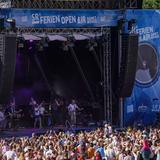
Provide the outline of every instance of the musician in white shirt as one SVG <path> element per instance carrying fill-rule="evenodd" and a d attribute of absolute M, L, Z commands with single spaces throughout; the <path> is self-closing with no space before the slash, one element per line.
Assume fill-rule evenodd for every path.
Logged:
<path fill-rule="evenodd" d="M 76 110 L 80 110 L 80 109 L 76 103 L 75 100 L 71 100 L 73 101 L 69 104 L 68 109 L 68 111 L 70 116 L 71 122 L 73 125 L 76 124 Z"/>
<path fill-rule="evenodd" d="M 38 127 L 37 126 L 41 128 L 42 127 L 41 116 L 40 105 L 38 105 L 38 104 L 34 98 L 32 97 L 31 96 L 29 104 L 32 108 L 32 112 L 33 110 L 32 115 L 34 118 L 34 128 Z"/>
<path fill-rule="evenodd" d="M 41 116 L 40 112 L 40 108 L 38 104 L 34 106 L 34 127 L 35 129 L 38 124 L 38 127 L 42 128 Z"/>

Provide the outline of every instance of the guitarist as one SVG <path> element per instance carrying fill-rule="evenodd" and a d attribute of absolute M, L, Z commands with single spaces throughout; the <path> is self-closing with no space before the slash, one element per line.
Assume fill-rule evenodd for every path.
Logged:
<path fill-rule="evenodd" d="M 17 122 L 15 122 L 17 118 L 18 113 L 22 112 L 20 111 L 22 110 L 17 110 L 16 107 L 15 103 L 15 99 L 13 99 L 10 103 L 7 109 L 8 124 L 8 127 L 11 128 L 15 128 L 16 126 L 15 127 L 16 123 Z"/>

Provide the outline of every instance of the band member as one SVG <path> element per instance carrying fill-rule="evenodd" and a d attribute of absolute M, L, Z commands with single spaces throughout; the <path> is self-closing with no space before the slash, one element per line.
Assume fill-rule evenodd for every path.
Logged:
<path fill-rule="evenodd" d="M 74 99 L 73 99 L 71 103 L 70 105 L 69 103 L 68 110 L 70 117 L 72 126 L 73 125 L 77 124 L 76 123 L 76 110 L 80 110 L 80 109 L 76 103 Z"/>
<path fill-rule="evenodd" d="M 41 116 L 40 111 L 40 107 L 37 103 L 37 105 L 34 105 L 34 128 L 38 127 L 37 126 L 41 128 L 42 127 Z"/>
<path fill-rule="evenodd" d="M 55 124 L 59 124 L 61 120 L 60 121 L 61 117 L 60 119 L 61 109 L 60 110 L 61 105 L 60 100 L 57 98 L 55 98 L 53 104 L 52 103 L 53 117 L 53 123 Z"/>
<path fill-rule="evenodd" d="M 16 109 L 15 99 L 13 99 L 10 103 L 8 107 L 7 106 L 7 110 L 6 114 L 7 112 L 8 122 L 8 127 L 11 128 L 15 128 L 16 126 L 15 127 L 16 123 L 15 121 L 17 117 L 17 115 L 20 111 Z"/>
<path fill-rule="evenodd" d="M 2 106 L 0 104 L 0 129 L 5 129 L 6 127 L 6 121 L 5 114 L 4 114 Z"/>
<path fill-rule="evenodd" d="M 45 107 L 45 103 L 46 102 L 42 101 L 39 106 L 39 109 L 41 118 L 41 122 L 42 124 L 40 125 L 44 126 L 45 124 L 45 111 L 46 113 Z"/>
<path fill-rule="evenodd" d="M 41 116 L 40 109 L 40 105 L 38 105 L 38 104 L 34 98 L 32 97 L 31 96 L 29 104 L 32 108 L 31 113 L 31 117 L 35 118 L 34 119 L 34 128 L 38 127 L 37 126 L 41 128 L 42 126 Z"/>

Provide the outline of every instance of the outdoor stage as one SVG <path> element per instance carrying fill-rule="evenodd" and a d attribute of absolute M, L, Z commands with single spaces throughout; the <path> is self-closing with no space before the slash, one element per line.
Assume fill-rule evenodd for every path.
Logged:
<path fill-rule="evenodd" d="M 38 81 L 36 85 L 31 81 L 31 77 L 37 74 L 31 74 L 31 71 L 42 75 L 34 77 L 36 81 L 42 79 L 46 86 L 48 97 L 56 92 L 60 93 L 62 88 L 57 89 L 57 85 L 60 81 L 57 77 L 62 69 L 69 79 L 72 75 L 82 82 L 80 83 L 74 79 L 73 82 L 65 80 L 66 85 L 73 93 L 73 89 L 68 84 L 75 85 L 75 92 L 79 91 L 83 84 L 86 91 L 78 97 L 83 97 L 87 93 L 91 100 L 91 104 L 96 104 L 98 95 L 96 91 L 101 88 L 100 92 L 102 96 L 101 105 L 99 115 L 105 120 L 114 124 L 120 122 L 120 126 L 127 125 L 132 125 L 136 120 L 141 121 L 145 124 L 153 124 L 158 122 L 158 117 L 160 103 L 159 96 L 160 92 L 159 87 L 159 67 L 159 48 L 158 46 L 160 38 L 159 23 L 157 23 L 160 16 L 160 10 L 135 10 L 127 8 L 119 7 L 114 10 L 110 9 L 99 10 L 95 8 L 91 11 L 88 7 L 81 10 L 62 10 L 57 8 L 47 10 L 42 7 L 38 8 L 34 5 L 21 9 L 25 6 L 16 6 L 20 3 L 13 3 L 13 6 L 1 10 L 1 21 L 4 25 L 1 30 L 6 34 L 14 34 L 14 42 L 18 41 L 18 54 L 12 54 L 12 49 L 5 54 L 2 52 L 2 60 L 8 60 L 3 62 L 2 69 L 2 81 L 0 84 L 0 104 L 5 104 L 10 92 L 14 78 L 14 70 L 16 61 L 16 71 L 23 74 L 16 79 L 17 85 L 24 93 L 14 96 L 18 99 L 28 101 L 26 95 L 30 98 L 32 94 L 29 89 L 40 88 L 42 85 L 38 88 Z M 140 80 L 136 73 L 141 67 L 142 60 L 147 61 L 151 74 L 149 80 Z M 73 65 L 66 72 L 61 66 L 55 75 L 55 69 L 59 65 L 51 66 L 50 70 L 54 69 L 52 78 L 46 66 L 53 64 L 54 60 L 66 69 L 64 63 Z M 93 84 L 94 77 L 91 79 L 88 75 L 91 71 L 86 72 L 90 64 L 89 59 L 96 64 L 91 65 L 93 75 L 99 73 L 99 79 Z M 2 34 L 1 48 L 12 48 L 4 40 L 7 36 Z M 20 58 L 24 56 L 25 61 L 24 66 L 26 73 L 26 77 L 24 76 L 24 71 L 20 71 L 22 62 Z M 25 86 L 20 88 L 19 86 L 24 80 L 20 77 L 25 77 Z M 42 66 L 46 62 L 40 63 L 40 61 L 47 59 L 44 69 Z M 139 46 L 140 52 L 138 52 L 138 36 L 139 34 Z M 78 70 L 75 72 L 70 72 L 73 68 Z M 65 88 L 61 82 L 59 87 Z M 34 71 L 36 65 L 39 70 Z M 94 110 L 97 119 L 98 113 Z M 26 53 L 19 52 L 24 49 Z M 34 67 L 31 67 L 31 60 L 33 63 Z M 12 76 L 8 77 L 10 74 L 12 70 Z M 73 74 L 78 72 L 78 76 Z M 8 62 L 9 59 L 14 62 Z M 95 66 L 98 72 L 92 66 Z M 145 55 L 146 51 L 150 52 Z M 13 56 L 11 59 L 9 54 Z M 69 56 L 69 60 L 65 57 Z M 5 58 L 6 55 L 10 58 Z M 83 60 L 86 60 L 85 65 Z M 19 0 L 15 1 L 13 2 L 19 2 Z M 13 81 L 6 81 L 9 79 Z M 25 103 L 18 103 L 23 105 Z M 79 50 L 83 48 L 85 50 Z M 4 86 L 7 86 L 4 90 Z M 59 57 L 59 62 L 57 57 Z"/>
<path fill-rule="evenodd" d="M 34 134 L 38 135 L 44 134 L 50 131 L 61 132 L 59 131 L 65 132 L 70 131 L 68 132 L 76 133 L 82 131 L 91 131 L 96 129 L 96 127 L 79 127 L 67 128 L 63 126 L 59 126 L 55 127 L 45 128 L 38 129 L 40 128 L 24 128 L 14 129 L 10 129 L 2 131 L 0 131 L 0 137 L 3 138 L 21 137 L 30 136 L 28 137 L 32 136 L 32 133 L 36 133 Z"/>

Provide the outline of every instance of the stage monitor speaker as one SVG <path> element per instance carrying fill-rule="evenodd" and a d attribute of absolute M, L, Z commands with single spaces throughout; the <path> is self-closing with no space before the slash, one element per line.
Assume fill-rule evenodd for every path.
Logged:
<path fill-rule="evenodd" d="M 10 96 L 12 90 L 14 79 L 15 70 L 16 58 L 16 52 L 17 48 L 16 41 L 16 34 L 0 34 L 0 104 L 5 104 L 8 100 Z"/>
<path fill-rule="evenodd" d="M 121 37 L 122 35 L 121 52 L 120 69 L 119 79 L 118 90 L 119 97 L 128 97 L 131 95 L 135 80 L 136 68 L 137 64 L 138 50 L 138 35 L 136 34 L 122 34 Z"/>

